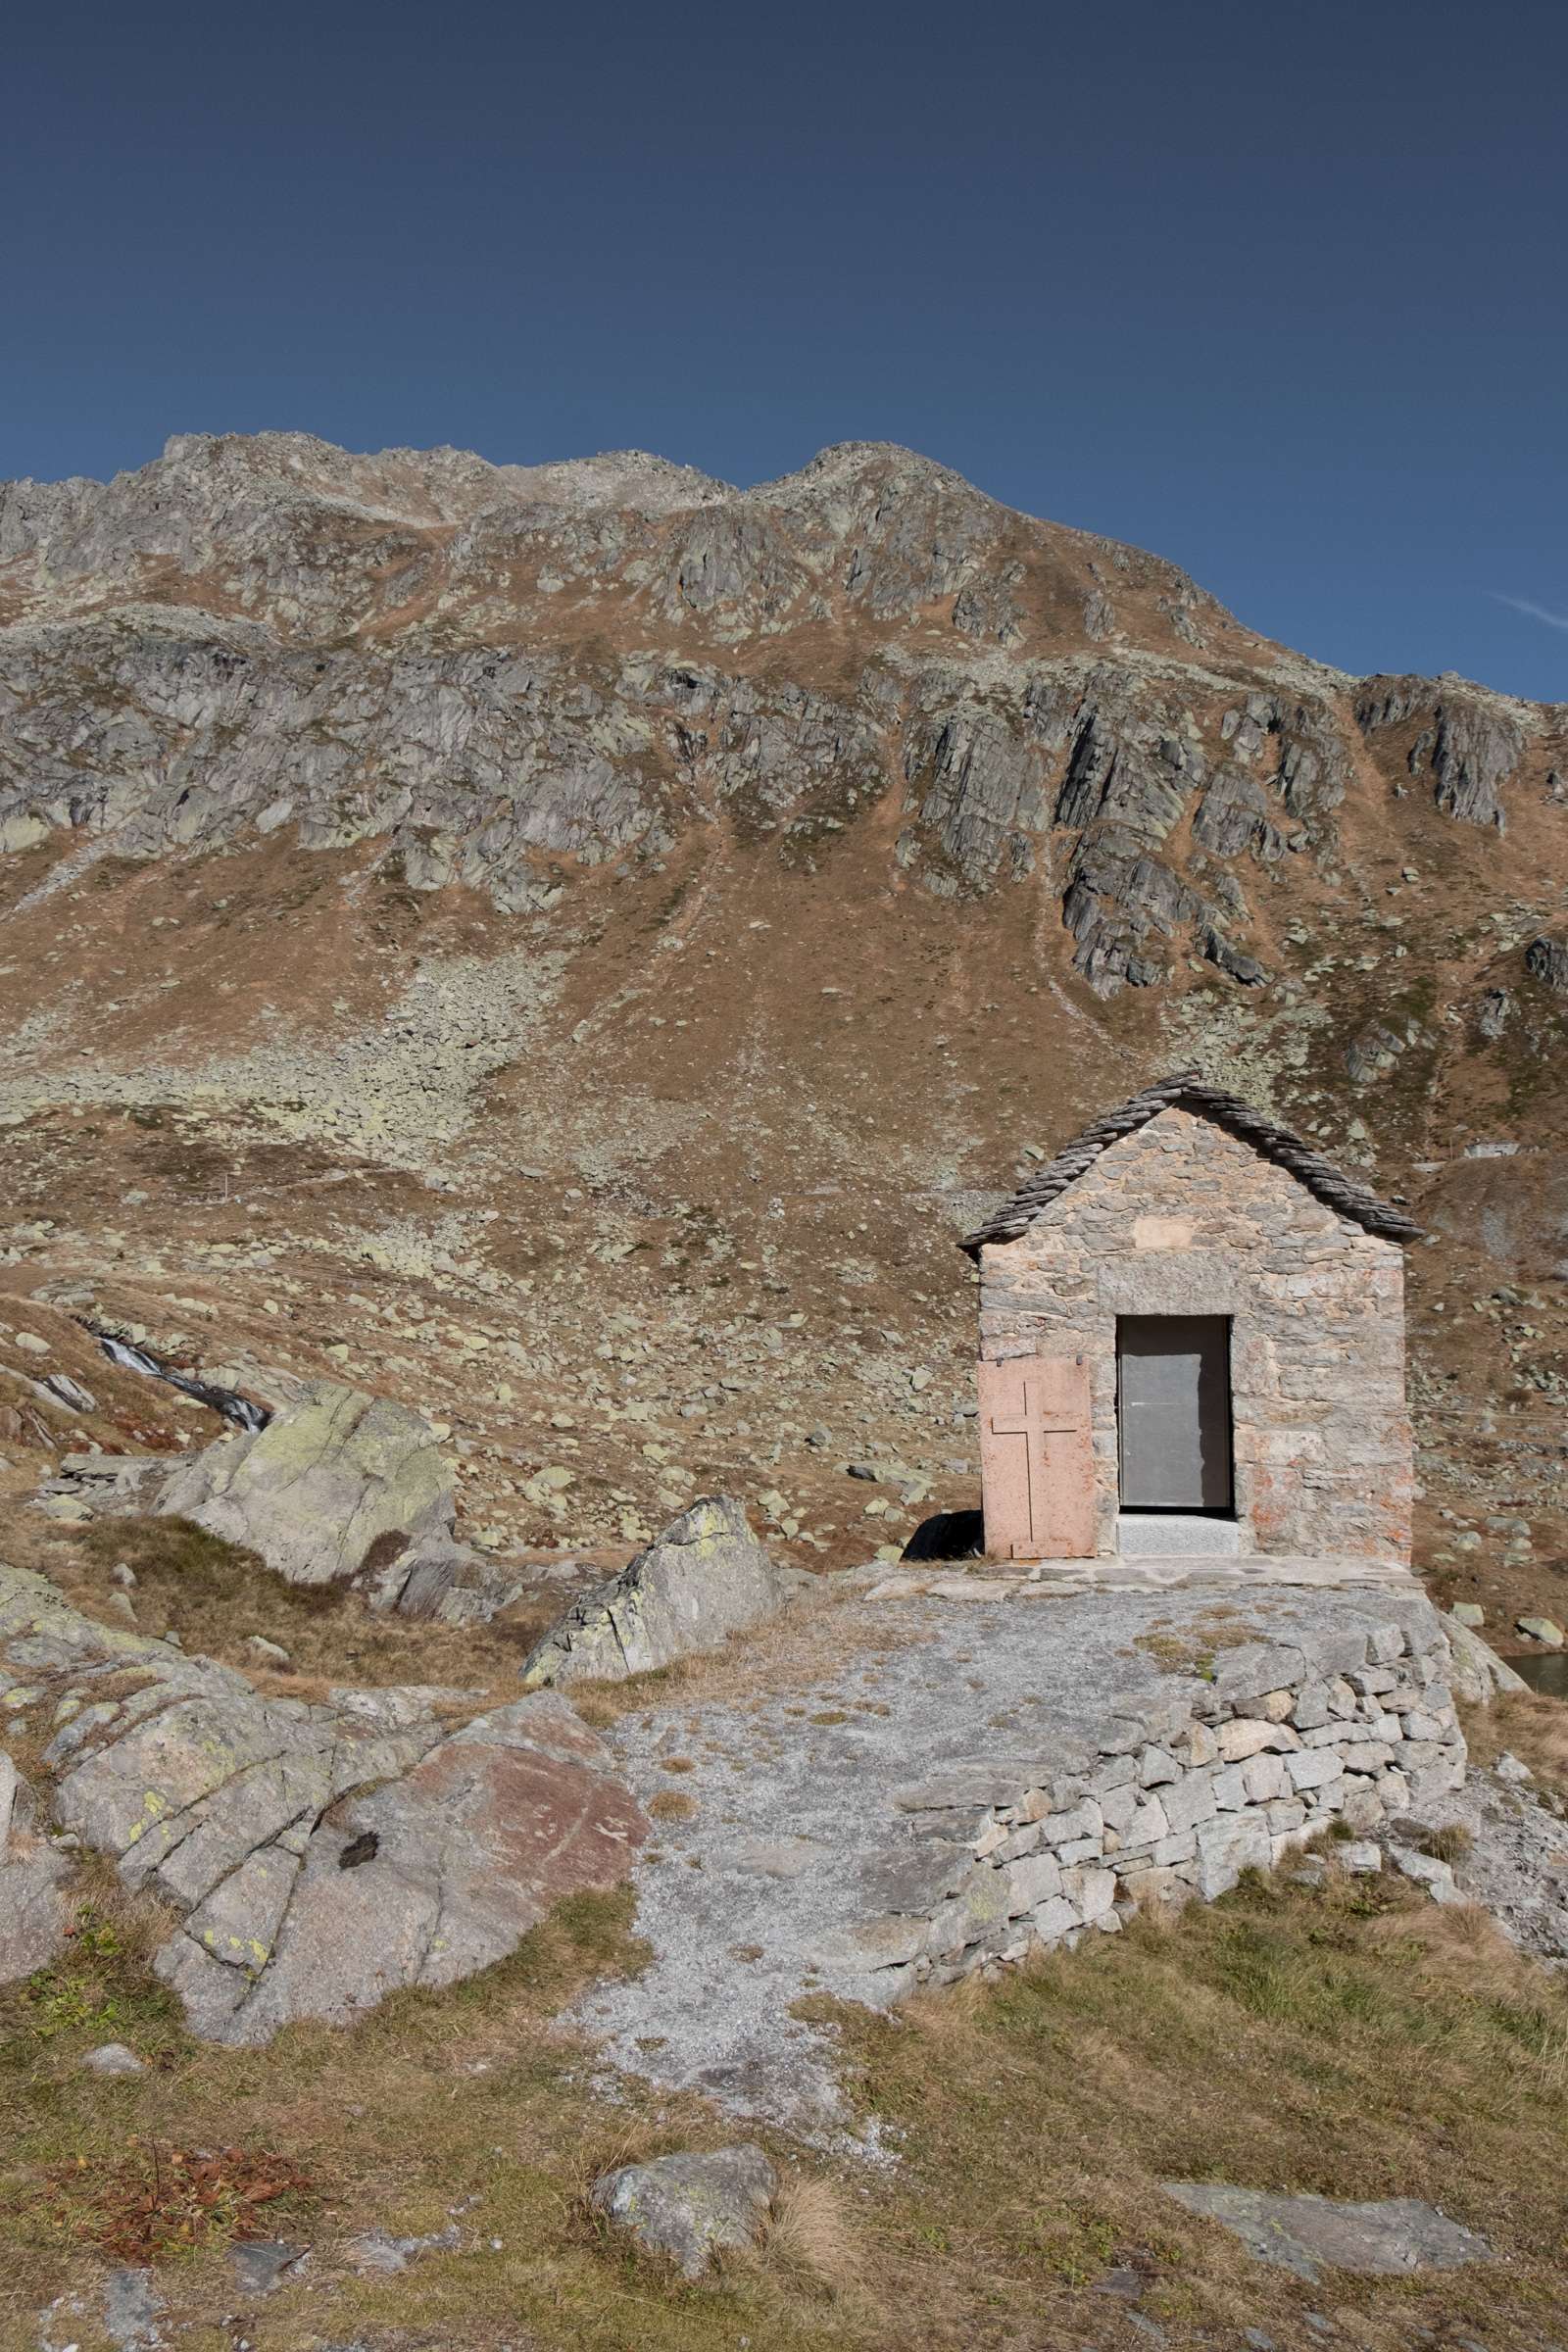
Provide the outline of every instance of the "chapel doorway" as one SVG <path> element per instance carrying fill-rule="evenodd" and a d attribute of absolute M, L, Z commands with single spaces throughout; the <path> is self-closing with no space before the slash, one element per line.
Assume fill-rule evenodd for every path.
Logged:
<path fill-rule="evenodd" d="M 1123 1511 L 1234 1514 L 1234 1494 L 1230 1360 L 1231 1319 L 1225 1316 L 1134 1315 L 1117 1318 L 1117 1384 L 1120 1500 Z"/>

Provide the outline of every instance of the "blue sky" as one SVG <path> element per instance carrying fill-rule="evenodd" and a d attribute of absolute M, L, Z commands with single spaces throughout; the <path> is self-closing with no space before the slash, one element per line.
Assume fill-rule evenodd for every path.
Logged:
<path fill-rule="evenodd" d="M 1162 0 L 1110 7 L 851 5 L 758 12 L 682 0 L 661 9 L 376 5 L 87 6 L 14 19 L 7 31 L 0 474 L 104 474 L 147 461 L 172 431 L 299 427 L 357 448 L 448 442 L 522 463 L 637 444 L 745 483 L 789 469 L 836 439 L 891 438 L 940 458 L 1012 505 L 1134 541 L 1179 561 L 1251 624 L 1348 669 L 1455 669 L 1517 693 L 1568 700 L 1567 11 L 1520 2 Z"/>

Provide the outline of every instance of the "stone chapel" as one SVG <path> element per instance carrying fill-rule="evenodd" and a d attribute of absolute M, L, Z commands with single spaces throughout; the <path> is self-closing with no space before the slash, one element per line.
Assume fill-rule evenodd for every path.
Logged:
<path fill-rule="evenodd" d="M 1263 1555 L 1408 1567 L 1414 1469 L 1405 1393 L 1402 1244 L 1420 1236 L 1416 1224 L 1250 1106 L 1189 1070 L 1149 1088 L 1096 1122 L 1031 1177 L 962 1247 L 980 1265 L 979 1422 L 987 1552 L 1033 1560 L 1186 1553 Z"/>

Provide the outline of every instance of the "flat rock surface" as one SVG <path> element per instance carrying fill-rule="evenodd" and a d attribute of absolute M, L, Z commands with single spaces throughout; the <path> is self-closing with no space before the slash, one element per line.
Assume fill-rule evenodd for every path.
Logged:
<path fill-rule="evenodd" d="M 885 1942 L 889 1913 L 938 1901 L 960 1851 L 919 1819 L 934 1804 L 1003 1802 L 1087 1759 L 1118 1710 L 1191 1704 L 1215 1688 L 1195 1670 L 1247 1677 L 1259 1644 L 1300 1673 L 1302 1645 L 1332 1644 L 1345 1629 L 1431 1609 L 1413 1585 L 1405 1592 L 1264 1589 L 1241 1600 L 1204 1593 L 1084 1595 L 1045 1603 L 975 1597 L 958 1609 L 936 1599 L 846 1600 L 842 1617 L 827 1619 L 820 1671 L 732 1704 L 682 1705 L 677 1696 L 623 1718 L 607 1737 L 634 1792 L 662 1819 L 634 1866 L 638 1933 L 653 1944 L 654 1960 L 636 1980 L 591 1990 L 574 2012 L 624 2070 L 707 2092 L 732 2111 L 798 2123 L 830 2119 L 838 2110 L 832 2030 L 790 2015 L 804 1994 L 822 1991 L 882 2006 L 901 1953 Z M 674 1795 L 693 1807 L 687 1819 L 668 1814 Z M 885 1940 L 873 1949 L 864 1933 L 871 1922 Z M 881 1639 L 875 1649 L 858 1642 L 868 1628 Z"/>
<path fill-rule="evenodd" d="M 1309 2282 L 1318 2282 L 1325 2267 L 1366 2276 L 1400 2276 L 1431 2269 L 1447 2270 L 1492 2258 L 1489 2242 L 1419 2200 L 1400 2198 L 1364 2202 L 1333 2200 L 1321 2196 L 1271 2194 L 1222 2183 L 1166 2182 L 1166 2192 L 1193 2213 L 1215 2220 L 1228 2229 L 1260 2260 L 1291 2271 Z"/>

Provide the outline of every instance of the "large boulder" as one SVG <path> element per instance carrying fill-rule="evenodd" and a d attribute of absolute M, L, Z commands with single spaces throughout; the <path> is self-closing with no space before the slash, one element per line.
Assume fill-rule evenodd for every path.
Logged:
<path fill-rule="evenodd" d="M 182 1465 L 163 1488 L 156 1507 L 161 1514 L 184 1516 L 232 1543 L 251 1548 L 291 1584 L 321 1585 L 360 1579 L 372 1586 L 423 1545 L 451 1542 L 456 1500 L 450 1473 L 424 1420 L 410 1408 L 336 1384 L 322 1383 L 279 1413 L 260 1432 L 219 1441 Z"/>
<path fill-rule="evenodd" d="M 325 1704 L 263 1697 L 241 1675 L 130 1631 L 85 1618 L 41 1575 L 0 1566 L 0 1680 L 18 1723 L 58 1725 L 43 1757 L 57 1822 L 114 1862 L 123 1882 L 162 1896 L 180 1922 L 156 1961 L 199 2035 L 235 2043 L 259 2043 L 297 2018 L 345 2023 L 402 1985 L 443 1985 L 505 1957 L 564 1893 L 613 1886 L 627 1872 L 648 1826 L 602 1744 L 562 1697 L 540 1691 L 448 1733 L 435 1712 L 449 1692 L 412 1686 L 373 1693 L 334 1690 Z M 54 1849 L 41 1845 L 44 1864 L 64 1867 Z"/>
<path fill-rule="evenodd" d="M 233 2043 L 264 2043 L 284 2024 L 307 2018 L 343 2025 L 402 1985 L 436 1987 L 462 1980 L 507 1956 L 563 1895 L 611 1888 L 624 1877 L 649 1825 L 628 1790 L 613 1777 L 608 1752 L 563 1698 L 541 1691 L 482 1718 L 438 1744 L 405 1777 L 335 1806 L 293 1850 L 276 1843 L 217 1887 L 159 1957 L 158 1972 L 178 1989 L 194 2029 L 208 2037 Z M 254 1966 L 257 1927 L 270 1944 L 265 1966 Z"/>
<path fill-rule="evenodd" d="M 700 2278 L 722 2249 L 746 2247 L 761 2236 L 780 2183 L 776 2169 L 760 2145 L 747 2142 L 707 2153 L 686 2151 L 618 2169 L 596 2180 L 590 2194 L 590 2207 L 630 2236 L 640 2251 L 670 2258 L 689 2280 Z"/>
<path fill-rule="evenodd" d="M 786 1597 L 780 1574 L 751 1531 L 742 1502 L 731 1496 L 700 1498 L 612 1583 L 582 1597 L 531 1652 L 521 1671 L 526 1687 L 593 1680 L 621 1680 L 721 1644 L 730 1634 L 750 1627 L 776 1613 Z"/>
<path fill-rule="evenodd" d="M 0 1985 L 24 1979 L 56 1958 L 65 1944 L 68 1920 L 63 1886 L 69 1874 L 69 1862 L 35 1832 L 31 1794 L 9 1756 L 0 1752 Z"/>

